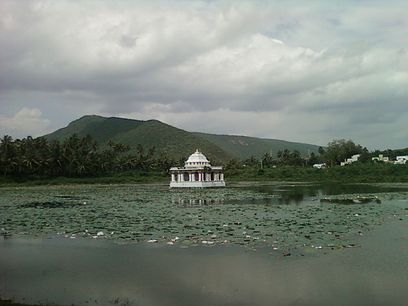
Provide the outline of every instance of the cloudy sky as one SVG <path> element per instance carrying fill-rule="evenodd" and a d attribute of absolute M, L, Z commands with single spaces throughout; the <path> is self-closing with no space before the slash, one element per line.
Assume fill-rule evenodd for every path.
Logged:
<path fill-rule="evenodd" d="M 371 149 L 408 147 L 408 1 L 345 0 L 337 1 L 72 1 L 14 1 L 1 0 L 0 5 L 0 135 L 9 134 L 15 137 L 30 135 L 38 136 L 58 128 L 83 115 L 94 114 L 142 119 L 157 119 L 187 130 L 246 135 L 306 142 L 324 145 L 330 140 L 342 138 L 351 139 Z"/>

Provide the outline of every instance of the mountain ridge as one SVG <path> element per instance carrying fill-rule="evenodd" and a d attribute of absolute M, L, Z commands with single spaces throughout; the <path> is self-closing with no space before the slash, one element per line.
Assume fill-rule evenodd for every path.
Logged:
<path fill-rule="evenodd" d="M 276 157 L 277 152 L 284 149 L 297 150 L 303 155 L 318 151 L 319 146 L 311 144 L 264 138 L 260 138 L 240 135 L 215 134 L 196 132 L 190 132 L 170 125 L 155 119 L 143 120 L 115 117 L 106 117 L 95 115 L 86 115 L 70 122 L 67 126 L 43 136 L 49 140 L 57 140 L 62 141 L 72 135 L 76 134 L 82 137 L 88 135 L 95 139 L 102 148 L 107 147 L 109 140 L 127 145 L 135 152 L 137 145 L 142 145 L 146 150 L 154 146 L 157 154 L 166 154 L 175 159 L 185 158 L 191 154 L 197 148 L 204 152 L 210 160 L 224 162 L 234 158 L 239 159 L 245 159 L 251 156 L 259 157 L 266 153 L 273 153 L 272 155 Z"/>

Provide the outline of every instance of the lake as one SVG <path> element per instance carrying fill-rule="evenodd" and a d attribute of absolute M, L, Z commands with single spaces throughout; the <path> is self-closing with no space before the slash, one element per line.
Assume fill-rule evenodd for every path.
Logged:
<path fill-rule="evenodd" d="M 66 305 L 406 305 L 408 281 L 407 246 L 408 184 L 331 184 L 323 185 L 299 183 L 244 182 L 234 184 L 225 189 L 199 190 L 170 190 L 164 184 L 134 185 L 90 185 L 0 188 L 0 298 L 35 304 L 42 303 Z M 367 203 L 358 203 L 365 198 L 374 200 Z M 355 200 L 349 204 L 345 199 Z"/>

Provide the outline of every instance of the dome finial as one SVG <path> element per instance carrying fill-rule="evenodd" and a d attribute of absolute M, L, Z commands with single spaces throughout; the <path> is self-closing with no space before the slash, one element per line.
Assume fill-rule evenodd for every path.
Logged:
<path fill-rule="evenodd" d="M 199 149 L 197 148 L 195 152 L 196 153 L 200 153 Z"/>

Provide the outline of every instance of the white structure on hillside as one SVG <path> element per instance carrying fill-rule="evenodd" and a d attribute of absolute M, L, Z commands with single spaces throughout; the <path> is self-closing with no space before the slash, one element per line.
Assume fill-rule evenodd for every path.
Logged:
<path fill-rule="evenodd" d="M 408 160 L 408 156 L 406 155 L 404 156 L 397 156 L 396 158 L 396 162 L 395 160 L 394 164 L 406 164 Z"/>
<path fill-rule="evenodd" d="M 383 154 L 379 154 L 379 156 L 377 157 L 372 157 L 372 161 L 383 162 L 387 163 L 390 162 L 389 157 L 384 156 Z"/>
<path fill-rule="evenodd" d="M 343 162 L 341 162 L 341 166 L 345 166 L 346 165 L 351 164 L 358 161 L 358 160 L 361 155 L 359 154 L 355 154 L 357 155 L 354 155 L 350 158 L 347 159 Z"/>
<path fill-rule="evenodd" d="M 325 169 L 326 168 L 326 164 L 324 163 L 321 163 L 317 164 L 313 164 L 313 168 L 320 169 Z"/>
<path fill-rule="evenodd" d="M 221 166 L 211 166 L 210 163 L 204 155 L 196 149 L 196 152 L 191 155 L 185 163 L 184 167 L 174 167 L 170 168 L 171 177 L 170 188 L 190 188 L 225 187 L 225 184 L 223 170 Z"/>

